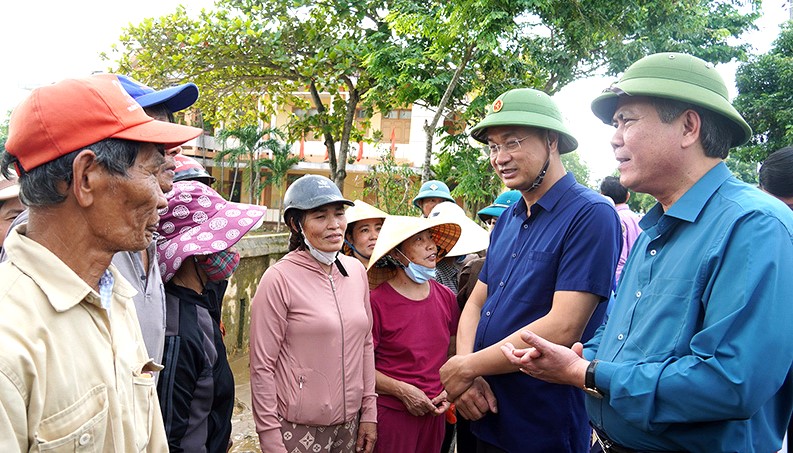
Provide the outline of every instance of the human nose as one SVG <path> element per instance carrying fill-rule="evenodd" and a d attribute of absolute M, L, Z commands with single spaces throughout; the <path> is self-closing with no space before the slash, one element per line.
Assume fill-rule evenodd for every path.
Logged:
<path fill-rule="evenodd" d="M 438 248 L 434 240 L 430 239 L 431 240 L 427 241 L 427 250 L 433 251 L 437 252 Z"/>
<path fill-rule="evenodd" d="M 157 209 L 160 210 L 166 208 L 168 205 L 167 198 L 166 200 L 165 194 L 159 184 L 158 184 L 156 189 L 157 203 Z"/>
<path fill-rule="evenodd" d="M 623 145 L 623 133 L 621 127 L 616 127 L 610 141 L 613 150 L 615 150 Z"/>

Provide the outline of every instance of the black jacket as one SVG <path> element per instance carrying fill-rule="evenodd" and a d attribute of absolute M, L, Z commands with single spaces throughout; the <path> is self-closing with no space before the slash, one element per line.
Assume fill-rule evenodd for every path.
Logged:
<path fill-rule="evenodd" d="M 178 286 L 171 281 L 165 285 L 167 327 L 163 360 L 165 369 L 161 371 L 158 387 L 158 393 L 171 452 L 226 452 L 231 432 L 231 420 L 234 404 L 234 378 L 228 362 L 219 324 L 219 302 L 216 294 L 209 292 L 199 294 L 192 290 Z"/>

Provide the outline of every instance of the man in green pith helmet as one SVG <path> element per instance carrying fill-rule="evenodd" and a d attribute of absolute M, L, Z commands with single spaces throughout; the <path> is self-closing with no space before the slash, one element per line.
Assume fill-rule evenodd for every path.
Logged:
<path fill-rule="evenodd" d="M 582 388 L 588 393 L 587 410 L 604 451 L 778 452 L 793 408 L 793 335 L 789 332 L 793 316 L 793 283 L 789 275 L 793 265 L 793 213 L 757 189 L 737 180 L 723 162 L 730 148 L 748 142 L 753 132 L 729 102 L 726 85 L 711 64 L 692 56 L 673 52 L 647 56 L 630 66 L 621 79 L 592 102 L 594 115 L 616 128 L 611 142 L 619 167 L 621 183 L 632 190 L 651 194 L 659 201 L 639 222 L 643 229 L 624 268 L 609 321 L 584 348 L 578 343 L 572 349 L 552 344 L 531 331 L 520 334 L 531 348 L 503 347 L 505 355 L 525 372 L 548 381 Z"/>
<path fill-rule="evenodd" d="M 589 450 L 590 433 L 582 391 L 567 386 L 551 384 L 524 374 L 503 355 L 499 347 L 506 342 L 521 342 L 519 334 L 522 329 L 538 330 L 557 343 L 570 346 L 584 338 L 589 338 L 602 321 L 606 301 L 610 295 L 621 242 L 620 224 L 615 211 L 605 198 L 576 182 L 574 176 L 565 170 L 559 155 L 576 150 L 577 142 L 564 125 L 558 108 L 547 94 L 533 89 L 515 89 L 504 93 L 492 103 L 489 114 L 470 131 L 473 138 L 487 145 L 491 165 L 508 188 L 520 191 L 522 197 L 501 215 L 492 232 L 488 256 L 462 314 L 457 335 L 457 354 L 440 370 L 443 383 L 462 416 L 474 421 L 471 425 L 480 452 L 585 452 Z"/>

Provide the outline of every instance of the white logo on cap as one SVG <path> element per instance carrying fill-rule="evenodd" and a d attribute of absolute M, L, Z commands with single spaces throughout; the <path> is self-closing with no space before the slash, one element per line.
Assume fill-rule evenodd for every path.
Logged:
<path fill-rule="evenodd" d="M 436 184 L 432 184 L 428 187 L 430 187 L 430 189 L 434 191 L 438 189 L 439 186 Z"/>
<path fill-rule="evenodd" d="M 112 81 L 112 84 L 117 87 L 120 92 L 121 92 L 125 99 L 128 103 L 127 109 L 130 113 L 142 107 L 129 95 L 118 80 L 115 77 Z"/>

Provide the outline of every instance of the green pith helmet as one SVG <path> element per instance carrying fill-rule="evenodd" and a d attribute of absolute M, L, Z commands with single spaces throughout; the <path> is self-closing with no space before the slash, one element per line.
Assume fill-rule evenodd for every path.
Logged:
<path fill-rule="evenodd" d="M 594 114 L 606 124 L 611 124 L 613 115 L 616 110 L 619 96 L 646 96 L 671 99 L 696 105 L 718 114 L 727 119 L 731 123 L 733 138 L 730 146 L 738 146 L 747 142 L 753 134 L 750 127 L 728 100 L 728 90 L 722 78 L 711 63 L 690 55 L 679 53 L 659 53 L 644 57 L 633 64 L 627 69 L 620 80 L 607 89 L 591 103 L 591 108 Z"/>
<path fill-rule="evenodd" d="M 476 140 L 483 143 L 487 143 L 487 128 L 497 126 L 523 126 L 551 130 L 559 133 L 559 142 L 558 147 L 560 155 L 577 149 L 578 143 L 563 124 L 561 113 L 555 103 L 546 93 L 533 89 L 524 88 L 510 90 L 499 96 L 490 107 L 484 119 L 472 129 L 470 135 Z"/>

